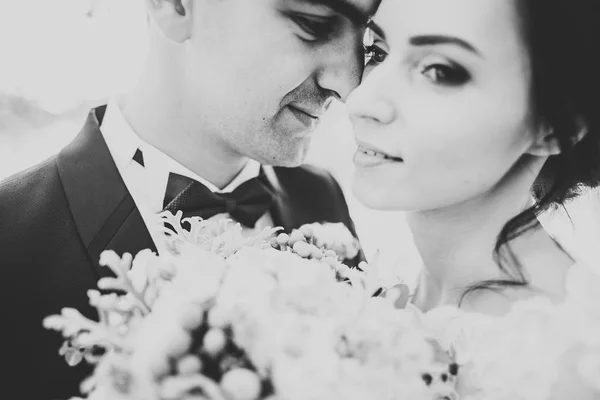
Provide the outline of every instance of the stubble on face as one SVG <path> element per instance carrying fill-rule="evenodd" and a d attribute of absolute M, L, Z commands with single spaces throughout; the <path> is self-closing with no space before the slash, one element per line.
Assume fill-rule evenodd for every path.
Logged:
<path fill-rule="evenodd" d="M 198 68 L 204 71 L 202 75 L 212 77 L 200 85 L 196 92 L 215 93 L 209 100 L 203 98 L 201 106 L 216 138 L 240 156 L 253 158 L 265 164 L 287 166 L 297 166 L 303 161 L 309 147 L 311 137 L 332 98 L 341 98 L 335 87 L 322 79 L 323 73 L 344 75 L 346 90 L 349 85 L 350 67 L 355 73 L 352 82 L 357 84 L 361 72 L 348 63 L 352 53 L 363 62 L 362 43 L 357 43 L 357 26 L 337 10 L 339 4 L 362 4 L 363 17 L 371 0 L 264 0 L 250 6 L 240 0 L 231 0 L 226 7 L 215 5 L 213 16 L 206 23 L 210 43 L 204 43 L 203 49 L 210 48 L 211 59 L 219 60 L 218 65 L 207 65 L 205 57 L 198 57 Z M 306 39 L 308 35 L 302 24 L 295 20 L 296 16 L 318 21 L 331 19 L 334 32 L 332 36 Z M 218 25 L 213 26 L 216 16 L 222 17 Z"/>
<path fill-rule="evenodd" d="M 335 33 L 327 38 L 308 43 L 293 37 L 297 42 L 304 42 L 300 45 L 305 55 L 305 60 L 311 60 L 309 74 L 299 85 L 284 95 L 272 117 L 266 119 L 265 131 L 272 134 L 264 140 L 271 143 L 268 162 L 275 165 L 296 166 L 302 162 L 308 150 L 312 134 L 316 129 L 322 116 L 334 99 L 340 99 L 348 88 L 358 85 L 364 63 L 364 53 L 362 40 L 368 21 L 376 8 L 377 1 L 367 0 L 273 0 L 274 7 L 282 10 L 282 14 L 299 12 L 303 16 L 331 16 L 331 31 Z M 334 84 L 322 75 L 321 73 L 345 76 L 341 87 L 339 80 Z M 291 30 L 305 39 L 305 32 L 299 31 L 297 25 Z"/>
<path fill-rule="evenodd" d="M 266 121 L 265 131 L 270 138 L 269 152 L 271 157 L 268 161 L 270 164 L 290 167 L 299 165 L 304 159 L 309 149 L 312 135 L 319 125 L 322 116 L 334 99 L 333 94 L 319 87 L 314 80 L 310 77 L 285 95 L 280 102 L 276 113 Z"/>

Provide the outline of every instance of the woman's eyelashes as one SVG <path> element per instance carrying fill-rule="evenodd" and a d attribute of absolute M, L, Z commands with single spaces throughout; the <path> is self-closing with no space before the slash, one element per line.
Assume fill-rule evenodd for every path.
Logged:
<path fill-rule="evenodd" d="M 372 44 L 364 46 L 365 52 L 365 65 L 374 66 L 383 63 L 387 57 L 388 53 L 376 44 Z"/>
<path fill-rule="evenodd" d="M 428 62 L 420 63 L 418 67 L 419 71 L 418 72 L 430 82 L 436 85 L 450 87 L 457 87 L 465 84 L 472 78 L 466 69 L 455 63 L 451 62 L 445 62 L 437 61 L 435 62 Z"/>
<path fill-rule="evenodd" d="M 451 87 L 455 87 L 463 85 L 470 81 L 471 76 L 467 70 L 458 64 L 454 62 L 442 60 L 439 57 L 433 60 L 430 57 L 416 63 L 416 71 L 431 83 L 440 86 Z M 365 52 L 365 66 L 374 67 L 384 62 L 388 58 L 388 53 L 377 43 L 364 46 Z"/>

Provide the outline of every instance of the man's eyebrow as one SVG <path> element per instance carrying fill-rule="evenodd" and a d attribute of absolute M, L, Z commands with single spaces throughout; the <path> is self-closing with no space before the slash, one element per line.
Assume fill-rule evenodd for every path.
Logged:
<path fill-rule="evenodd" d="M 301 2 L 317 6 L 323 6 L 328 7 L 334 11 L 345 16 L 347 18 L 354 24 L 365 28 L 371 18 L 371 11 L 363 9 L 350 0 L 297 0 Z"/>

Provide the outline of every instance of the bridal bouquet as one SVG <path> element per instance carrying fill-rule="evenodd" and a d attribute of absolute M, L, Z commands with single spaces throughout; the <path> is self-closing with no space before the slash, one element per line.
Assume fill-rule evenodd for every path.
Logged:
<path fill-rule="evenodd" d="M 167 229 L 166 250 L 157 255 L 146 249 L 134 258 L 127 253 L 120 257 L 110 250 L 102 254 L 101 264 L 112 270 L 117 277 L 100 279 L 98 286 L 103 291 L 89 291 L 90 303 L 98 309 L 99 321 L 92 321 L 73 309 L 65 308 L 60 315 L 48 316 L 43 323 L 47 328 L 61 331 L 66 340 L 60 352 L 72 365 L 83 361 L 95 364 L 94 374 L 80 385 L 89 400 L 177 400 L 182 399 L 239 400 L 274 399 L 289 400 L 378 399 L 453 399 L 456 366 L 441 357 L 436 343 L 428 337 L 415 314 L 396 305 L 407 294 L 397 286 L 386 285 L 377 274 L 377 266 L 364 264 L 352 270 L 339 260 L 343 257 L 354 257 L 358 251 L 356 240 L 340 225 L 307 225 L 287 236 L 269 228 L 253 238 L 244 237 L 238 224 L 222 220 L 181 219 L 181 214 L 164 213 L 160 218 L 174 229 Z"/>

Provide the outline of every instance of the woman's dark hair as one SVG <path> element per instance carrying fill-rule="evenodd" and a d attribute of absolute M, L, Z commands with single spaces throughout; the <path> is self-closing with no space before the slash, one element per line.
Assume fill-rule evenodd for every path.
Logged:
<path fill-rule="evenodd" d="M 499 234 L 494 251 L 495 259 L 501 270 L 507 274 L 506 279 L 484 281 L 467 288 L 462 298 L 480 289 L 499 289 L 509 286 L 524 286 L 528 284 L 517 258 L 510 250 L 510 242 L 524 233 L 539 226 L 538 215 L 550 208 L 564 207 L 564 203 L 580 194 L 583 189 L 597 187 L 600 182 L 600 16 L 598 0 L 513 0 L 517 5 L 524 37 L 529 51 L 532 69 L 531 97 L 535 123 L 551 131 L 558 141 L 561 150 L 560 154 L 551 156 L 544 165 L 532 189 L 536 203 L 532 206 L 507 222 Z M 586 134 L 580 141 L 582 132 Z"/>

